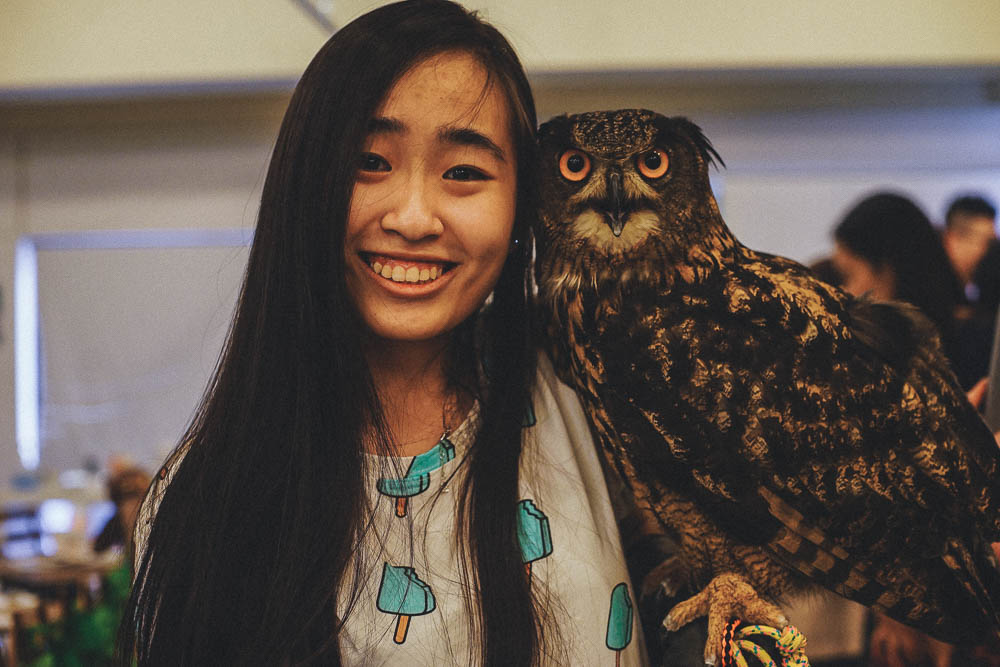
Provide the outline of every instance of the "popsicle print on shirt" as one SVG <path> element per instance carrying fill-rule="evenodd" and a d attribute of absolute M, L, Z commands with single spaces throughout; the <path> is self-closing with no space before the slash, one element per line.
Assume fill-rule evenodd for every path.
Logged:
<path fill-rule="evenodd" d="M 425 453 L 413 457 L 405 474 L 402 478 L 381 478 L 377 480 L 376 487 L 379 493 L 395 499 L 395 512 L 397 517 L 405 517 L 407 512 L 408 499 L 427 490 L 430 485 L 430 473 L 455 458 L 455 448 L 446 436 L 442 436 L 439 442 Z"/>
<path fill-rule="evenodd" d="M 436 600 L 430 587 L 417 576 L 413 568 L 404 566 L 393 566 L 385 562 L 376 604 L 380 612 L 397 615 L 396 628 L 393 639 L 397 645 L 405 642 L 411 617 L 431 613 L 436 607 Z"/>
<path fill-rule="evenodd" d="M 525 565 L 525 570 L 530 581 L 533 562 L 549 556 L 553 550 L 550 525 L 548 517 L 536 507 L 532 499 L 523 499 L 518 503 L 517 534 L 522 556 L 522 561 Z"/>
<path fill-rule="evenodd" d="M 606 637 L 606 646 L 616 653 L 616 667 L 620 665 L 621 651 L 629 645 L 632 639 L 633 621 L 633 607 L 626 582 L 622 582 L 616 585 L 612 590 L 610 598 L 610 606 Z"/>
<path fill-rule="evenodd" d="M 533 403 L 529 400 L 525 413 L 522 420 L 522 428 L 529 428 L 534 427 L 537 423 L 537 418 L 533 408 Z"/>

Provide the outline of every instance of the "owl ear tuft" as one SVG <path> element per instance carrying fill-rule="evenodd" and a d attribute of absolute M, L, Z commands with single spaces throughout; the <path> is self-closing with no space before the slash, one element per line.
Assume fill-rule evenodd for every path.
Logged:
<path fill-rule="evenodd" d="M 537 139 L 541 141 L 553 135 L 561 135 L 568 136 L 572 124 L 569 116 L 565 114 L 551 118 L 539 126 L 537 133 Z"/>
<path fill-rule="evenodd" d="M 726 166 L 720 155 L 713 146 L 700 127 L 685 117 L 675 117 L 668 119 L 671 125 L 676 131 L 686 137 L 693 143 L 703 159 L 709 166 L 715 166 L 717 170 Z"/>

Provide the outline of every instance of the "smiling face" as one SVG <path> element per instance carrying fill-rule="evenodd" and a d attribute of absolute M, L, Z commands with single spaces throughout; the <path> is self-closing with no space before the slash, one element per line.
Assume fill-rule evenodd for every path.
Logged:
<path fill-rule="evenodd" d="M 515 217 L 516 167 L 507 104 L 497 86 L 487 86 L 487 74 L 471 54 L 447 52 L 420 62 L 396 83 L 372 120 L 354 185 L 345 238 L 348 289 L 366 325 L 377 338 L 394 341 L 442 343 L 453 329 L 482 305 L 498 279 L 508 252 Z"/>

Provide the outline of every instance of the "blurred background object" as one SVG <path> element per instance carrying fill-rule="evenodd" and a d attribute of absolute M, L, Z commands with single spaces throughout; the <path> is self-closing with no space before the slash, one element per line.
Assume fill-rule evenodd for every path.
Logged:
<path fill-rule="evenodd" d="M 139 506 L 151 479 L 147 472 L 120 458 L 108 463 L 109 474 L 103 482 L 95 470 L 66 470 L 53 479 L 24 474 L 18 478 L 17 490 L 0 509 L 3 551 L 0 561 L 0 657 L 6 649 L 9 663 L 41 667 L 45 665 L 110 665 L 120 612 L 131 585 L 131 536 Z M 9 637 L 2 636 L 9 619 Z"/>
<path fill-rule="evenodd" d="M 965 387 L 987 375 L 1000 297 L 1000 245 L 996 231 L 996 207 L 986 198 L 977 194 L 962 194 L 951 201 L 946 212 L 942 240 L 950 261 L 963 290 L 962 299 L 956 310 L 956 331 L 955 366 Z"/>
<path fill-rule="evenodd" d="M 125 551 L 131 549 L 134 529 L 140 506 L 151 481 L 150 475 L 144 470 L 131 464 L 127 460 L 116 458 L 109 465 L 110 474 L 107 481 L 107 494 L 115 508 L 115 512 L 108 520 L 93 542 L 93 551 L 99 554 L 113 548 Z"/>
<path fill-rule="evenodd" d="M 943 234 L 943 244 L 953 268 L 962 285 L 970 301 L 978 301 L 979 289 L 975 279 L 976 274 L 988 251 L 996 242 L 996 208 L 984 198 L 977 195 L 963 195 L 953 200 L 949 205 L 946 213 Z"/>

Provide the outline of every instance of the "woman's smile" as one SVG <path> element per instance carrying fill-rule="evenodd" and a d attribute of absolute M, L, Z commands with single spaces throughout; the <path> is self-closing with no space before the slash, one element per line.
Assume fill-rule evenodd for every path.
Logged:
<path fill-rule="evenodd" d="M 456 263 L 432 258 L 408 258 L 385 254 L 362 252 L 361 257 L 372 270 L 374 274 L 389 282 L 400 284 L 423 285 L 436 282 L 457 265 Z"/>

